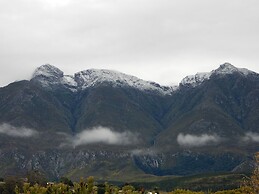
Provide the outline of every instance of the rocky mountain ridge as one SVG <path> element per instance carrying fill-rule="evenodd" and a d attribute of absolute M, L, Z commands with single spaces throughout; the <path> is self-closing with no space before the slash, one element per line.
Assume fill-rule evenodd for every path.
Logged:
<path fill-rule="evenodd" d="M 49 87 L 52 85 L 62 85 L 73 91 L 83 90 L 90 87 L 94 87 L 103 83 L 109 83 L 114 86 L 121 87 L 133 87 L 143 91 L 149 91 L 149 90 L 157 92 L 163 95 L 170 95 L 174 91 L 175 87 L 171 87 L 161 86 L 154 82 L 145 81 L 134 76 L 129 75 L 115 71 L 102 69 L 90 69 L 78 72 L 74 74 L 74 76 L 70 75 L 66 75 L 60 70 L 54 66 L 47 64 L 41 66 L 36 69 L 33 75 L 32 80 L 36 80 L 42 84 L 42 86 Z"/>
<path fill-rule="evenodd" d="M 221 66 L 217 69 L 210 72 L 196 73 L 198 74 L 186 76 L 180 83 L 182 85 L 189 85 L 193 87 L 197 86 L 204 82 L 205 80 L 209 80 L 212 75 L 222 75 L 222 76 L 231 74 L 236 73 L 238 73 L 244 76 L 248 76 L 250 74 L 256 74 L 256 73 L 247 69 L 243 68 L 238 68 L 234 66 L 229 63 L 225 63 L 221 65 L 219 65 Z"/>
<path fill-rule="evenodd" d="M 90 69 L 78 72 L 73 75 L 66 75 L 59 69 L 54 66 L 46 64 L 37 68 L 32 76 L 32 80 L 36 80 L 41 83 L 45 87 L 53 85 L 62 85 L 73 91 L 83 90 L 87 88 L 102 84 L 103 83 L 112 83 L 113 86 L 128 87 L 133 87 L 143 91 L 149 91 L 147 90 L 156 91 L 163 95 L 171 95 L 174 91 L 178 89 L 178 86 L 162 86 L 155 82 L 145 81 L 134 76 L 128 75 L 117 71 L 102 69 Z M 256 73 L 247 69 L 243 68 L 237 68 L 229 63 L 224 63 L 217 69 L 210 72 L 197 73 L 194 75 L 189 75 L 182 79 L 179 85 L 189 85 L 193 87 L 199 85 L 210 78 L 213 75 L 226 75 L 236 73 L 238 73 L 244 76 L 248 76 L 250 74 L 256 74 Z"/>

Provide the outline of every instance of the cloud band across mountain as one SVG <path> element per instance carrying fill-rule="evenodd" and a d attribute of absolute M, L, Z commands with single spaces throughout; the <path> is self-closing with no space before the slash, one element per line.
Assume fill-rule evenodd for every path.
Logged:
<path fill-rule="evenodd" d="M 119 132 L 113 131 L 110 129 L 106 127 L 96 127 L 94 128 L 85 130 L 75 135 L 72 139 L 73 145 L 76 146 L 89 144 L 100 143 L 112 145 L 128 145 L 137 143 L 137 135 L 130 132 L 124 131 L 126 132 Z"/>
<path fill-rule="evenodd" d="M 249 142 L 254 142 L 259 143 L 259 133 L 251 132 L 247 132 L 243 138 L 244 141 Z"/>
<path fill-rule="evenodd" d="M 205 146 L 205 145 L 218 143 L 222 140 L 221 139 L 218 135 L 212 134 L 214 135 L 208 134 L 195 135 L 189 134 L 185 134 L 179 133 L 177 137 L 177 142 L 180 146 L 189 147 L 198 147 Z"/>
<path fill-rule="evenodd" d="M 9 124 L 8 124 L 5 123 L 0 125 L 0 134 L 1 134 L 14 137 L 23 137 L 25 138 L 37 135 L 39 133 L 36 131 L 28 128 L 22 127 L 15 127 Z"/>

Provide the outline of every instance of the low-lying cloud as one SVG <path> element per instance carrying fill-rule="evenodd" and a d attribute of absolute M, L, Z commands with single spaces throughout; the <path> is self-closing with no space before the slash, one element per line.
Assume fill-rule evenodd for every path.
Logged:
<path fill-rule="evenodd" d="M 192 146 L 198 147 L 207 145 L 213 143 L 218 143 L 221 139 L 218 135 L 204 134 L 199 135 L 195 135 L 187 134 L 185 135 L 181 133 L 179 135 L 178 133 L 177 140 L 178 144 L 181 146 L 189 147 Z"/>
<path fill-rule="evenodd" d="M 251 132 L 247 132 L 243 138 L 244 141 L 251 142 L 255 142 L 259 143 L 259 133 Z"/>
<path fill-rule="evenodd" d="M 137 141 L 137 135 L 130 132 L 124 131 L 126 132 L 117 132 L 105 127 L 95 127 L 95 128 L 87 130 L 85 130 L 79 133 L 74 136 L 72 141 L 74 146 L 77 146 L 87 144 L 101 143 L 105 144 L 116 145 L 126 145 L 135 144 Z"/>
<path fill-rule="evenodd" d="M 15 127 L 9 124 L 8 124 L 5 123 L 0 125 L 0 134 L 3 134 L 8 136 L 17 137 L 30 137 L 38 134 L 37 133 L 35 130 L 33 130 L 28 128 L 22 127 Z"/>
<path fill-rule="evenodd" d="M 141 149 L 135 149 L 130 151 L 131 155 L 134 156 L 141 156 L 150 155 L 152 156 L 157 154 L 157 150 L 156 150 L 152 148 L 145 148 Z"/>

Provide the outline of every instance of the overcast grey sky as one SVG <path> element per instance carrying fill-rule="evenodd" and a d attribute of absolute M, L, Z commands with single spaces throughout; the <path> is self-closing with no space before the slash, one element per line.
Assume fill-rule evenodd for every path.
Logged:
<path fill-rule="evenodd" d="M 259 73 L 259 0 L 253 0 L 0 0 L 0 66 L 1 70 L 0 87 L 16 80 L 29 79 L 34 69 L 39 66 L 46 63 L 54 65 L 62 70 L 67 74 L 72 74 L 81 70 L 92 68 L 99 68 L 112 69 L 136 76 L 143 79 L 155 81 L 162 84 L 178 84 L 184 76 L 198 72 L 210 71 L 225 62 L 229 62 L 238 67 L 244 67 Z"/>

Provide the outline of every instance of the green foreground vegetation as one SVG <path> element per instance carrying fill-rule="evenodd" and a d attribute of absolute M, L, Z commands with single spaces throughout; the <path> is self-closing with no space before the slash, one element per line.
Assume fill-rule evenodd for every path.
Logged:
<path fill-rule="evenodd" d="M 81 178 L 80 182 L 73 182 L 66 178 L 62 178 L 60 183 L 56 183 L 50 182 L 46 183 L 41 181 L 32 183 L 19 181 L 14 179 L 10 177 L 0 184 L 0 193 L 3 194 L 160 194 L 221 194 L 259 194 L 259 178 L 258 174 L 253 174 L 251 178 L 244 182 L 239 188 L 231 190 L 226 190 L 213 192 L 209 190 L 207 191 L 194 191 L 183 189 L 175 189 L 169 192 L 165 192 L 162 188 L 158 189 L 156 187 L 150 190 L 147 190 L 143 187 L 135 187 L 130 184 L 125 184 L 121 186 L 112 185 L 106 182 L 101 184 L 96 183 L 93 176 L 91 176 L 86 179 Z"/>
<path fill-rule="evenodd" d="M 194 189 L 190 190 L 179 187 L 172 191 L 166 192 L 164 188 L 159 188 L 154 185 L 153 189 L 146 190 L 147 187 L 134 184 L 124 184 L 120 186 L 111 184 L 107 182 L 98 184 L 95 180 L 93 176 L 91 176 L 85 179 L 81 178 L 79 182 L 73 182 L 66 177 L 62 177 L 58 183 L 51 182 L 47 182 L 43 175 L 37 171 L 33 171 L 27 174 L 27 178 L 23 179 L 15 177 L 9 177 L 0 180 L 0 194 L 160 194 L 158 193 L 165 194 L 259 194 L 259 152 L 255 156 L 257 164 L 253 173 L 250 177 L 245 177 L 240 185 L 235 189 L 213 191 L 209 189 L 205 191 L 203 190 L 197 192 L 197 186 L 195 189 L 195 185 L 192 185 Z"/>

